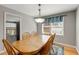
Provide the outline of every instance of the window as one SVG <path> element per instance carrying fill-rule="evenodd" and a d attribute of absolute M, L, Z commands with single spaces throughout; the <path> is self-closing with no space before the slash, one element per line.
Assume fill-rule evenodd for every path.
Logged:
<path fill-rule="evenodd" d="M 45 34 L 56 33 L 56 35 L 64 35 L 64 17 L 62 16 L 57 16 L 55 17 L 45 18 L 45 21 L 42 25 L 42 33 Z"/>
<path fill-rule="evenodd" d="M 9 35 L 16 35 L 16 23 L 6 23 L 6 34 Z"/>

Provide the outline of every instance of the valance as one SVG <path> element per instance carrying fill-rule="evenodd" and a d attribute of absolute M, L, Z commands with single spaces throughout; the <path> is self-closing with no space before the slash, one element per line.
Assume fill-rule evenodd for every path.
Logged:
<path fill-rule="evenodd" d="M 55 16 L 57 17 L 53 17 L 45 18 L 45 22 L 51 23 L 58 22 L 63 22 L 63 16 Z"/>

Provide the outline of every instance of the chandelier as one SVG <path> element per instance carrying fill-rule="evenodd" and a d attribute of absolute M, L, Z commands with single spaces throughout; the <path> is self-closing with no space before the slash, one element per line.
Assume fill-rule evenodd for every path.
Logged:
<path fill-rule="evenodd" d="M 38 4 L 39 10 L 38 8 L 39 14 L 39 15 L 36 19 L 35 17 L 35 22 L 38 23 L 42 23 L 46 20 L 43 18 L 41 18 L 41 8 L 40 10 L 41 4 Z"/>

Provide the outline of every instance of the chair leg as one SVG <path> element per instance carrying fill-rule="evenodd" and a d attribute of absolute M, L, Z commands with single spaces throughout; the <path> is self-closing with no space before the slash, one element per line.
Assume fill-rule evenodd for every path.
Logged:
<path fill-rule="evenodd" d="M 54 54 L 54 49 L 52 47 L 53 52 Z"/>
<path fill-rule="evenodd" d="M 49 52 L 49 55 L 52 55 L 54 53 L 54 49 L 52 47 Z"/>
<path fill-rule="evenodd" d="M 54 53 L 54 51 L 53 46 L 50 51 L 51 56 L 52 54 L 53 53 Z M 53 51 L 53 52 L 52 52 L 52 51 Z"/>

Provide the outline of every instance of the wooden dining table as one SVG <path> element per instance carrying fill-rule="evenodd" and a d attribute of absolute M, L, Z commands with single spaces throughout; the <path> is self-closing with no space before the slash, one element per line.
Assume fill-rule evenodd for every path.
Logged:
<path fill-rule="evenodd" d="M 13 46 L 14 46 L 16 50 L 18 50 L 21 54 L 26 55 L 31 55 L 35 54 L 40 51 L 41 48 L 45 45 L 46 41 L 44 43 L 44 38 L 42 41 L 42 38 L 36 37 L 30 37 L 30 38 L 19 40 L 18 40 L 14 42 L 13 41 Z"/>

